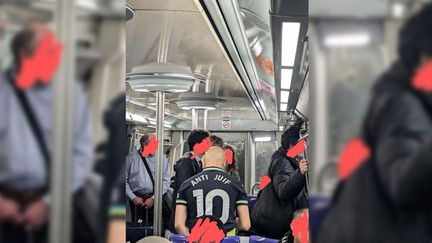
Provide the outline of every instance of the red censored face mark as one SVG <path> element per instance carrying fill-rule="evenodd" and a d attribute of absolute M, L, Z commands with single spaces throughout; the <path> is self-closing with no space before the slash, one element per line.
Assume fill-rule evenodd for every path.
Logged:
<path fill-rule="evenodd" d="M 432 92 L 432 61 L 429 61 L 429 62 L 422 66 L 417 72 L 414 77 L 412 81 L 412 86 L 416 89 L 420 91 L 427 92 Z"/>
<path fill-rule="evenodd" d="M 24 57 L 20 64 L 19 71 L 17 75 L 16 85 L 18 89 L 27 89 L 31 87 L 38 82 L 45 84 L 49 83 L 52 79 L 53 75 L 57 69 L 61 59 L 61 55 L 63 46 L 55 40 L 54 34 L 52 32 L 48 32 L 43 38 L 41 42 L 37 45 L 34 52 L 32 56 L 28 57 Z"/>
<path fill-rule="evenodd" d="M 305 243 L 309 242 L 308 225 L 308 213 L 309 212 L 305 211 L 299 217 L 293 220 L 291 224 L 293 237 L 297 240 L 296 243 L 299 240 L 300 243 Z"/>
<path fill-rule="evenodd" d="M 231 165 L 233 162 L 233 151 L 232 153 L 231 149 L 227 148 L 225 151 L 225 155 L 227 164 Z"/>
<path fill-rule="evenodd" d="M 206 137 L 208 138 L 203 139 L 201 143 L 198 143 L 194 145 L 193 150 L 193 154 L 191 158 L 193 159 L 197 156 L 201 154 L 206 152 L 211 146 L 213 146 L 212 142 L 210 141 L 210 137 Z"/>
<path fill-rule="evenodd" d="M 338 165 L 338 174 L 340 179 L 345 179 L 349 177 L 370 155 L 370 150 L 368 146 L 359 138 L 355 138 L 350 141 L 346 145 L 341 154 Z"/>
<path fill-rule="evenodd" d="M 144 157 L 146 157 L 150 155 L 154 155 L 158 147 L 159 141 L 155 138 L 157 137 L 153 135 L 148 145 L 144 146 L 141 155 Z"/>
<path fill-rule="evenodd" d="M 267 175 L 265 176 L 263 176 L 260 181 L 260 185 L 259 186 L 260 190 L 262 190 L 271 182 L 271 178 Z"/>
<path fill-rule="evenodd" d="M 225 236 L 224 231 L 219 228 L 217 223 L 216 221 L 212 221 L 211 219 L 207 217 L 204 221 L 203 218 L 199 218 L 193 228 L 192 227 L 191 233 L 188 237 L 188 239 L 189 243 L 218 243 L 222 241 Z"/>
<path fill-rule="evenodd" d="M 289 157 L 293 158 L 298 155 L 304 152 L 305 148 L 306 148 L 306 144 L 304 140 L 299 141 L 299 142 L 289 149 L 288 150 L 286 155 Z"/>

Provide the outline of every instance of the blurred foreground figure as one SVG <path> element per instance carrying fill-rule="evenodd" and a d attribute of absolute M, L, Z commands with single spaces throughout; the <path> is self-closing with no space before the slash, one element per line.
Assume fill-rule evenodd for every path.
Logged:
<path fill-rule="evenodd" d="M 260 235 L 276 239 L 280 239 L 285 235 L 292 235 L 290 226 L 296 210 L 307 208 L 308 204 L 305 190 L 306 182 L 305 173 L 309 170 L 307 161 L 303 159 L 299 160 L 288 156 L 286 152 L 298 142 L 300 128 L 296 126 L 292 126 L 282 134 L 281 145 L 277 151 L 273 153 L 267 174 L 271 180 L 267 186 L 259 192 L 257 201 L 251 212 L 252 228 Z M 287 241 L 288 242 L 293 242 L 293 238 Z"/>
<path fill-rule="evenodd" d="M 53 86 L 50 81 L 33 80 L 32 84 L 28 82 L 23 86 L 18 85 L 17 78 L 22 72 L 24 62 L 35 59 L 35 54 L 48 34 L 53 34 L 44 24 L 31 24 L 15 36 L 12 42 L 12 49 L 14 57 L 14 64 L 4 75 L 0 75 L 0 219 L 0 242 L 46 242 L 49 215 L 50 197 L 49 186 L 51 145 L 53 141 Z M 74 192 L 81 188 L 91 169 L 93 157 L 93 150 L 90 126 L 90 117 L 85 96 L 83 90 L 77 88 L 75 100 L 73 158 L 73 188 Z M 47 63 L 36 63 L 40 69 L 46 68 Z"/>
<path fill-rule="evenodd" d="M 400 32 L 399 59 L 378 81 L 374 87 L 372 99 L 363 127 L 363 141 L 369 147 L 371 154 L 346 181 L 341 184 L 333 202 L 332 209 L 320 228 L 316 242 L 334 243 L 351 242 L 375 242 L 379 243 L 392 242 L 418 242 L 430 243 L 432 238 L 432 80 L 432 4 L 428 4 L 415 16 L 408 20 Z"/>

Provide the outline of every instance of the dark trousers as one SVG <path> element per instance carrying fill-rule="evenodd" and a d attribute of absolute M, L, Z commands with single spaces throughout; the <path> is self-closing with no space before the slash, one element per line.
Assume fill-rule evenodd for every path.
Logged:
<path fill-rule="evenodd" d="M 36 231 L 30 232 L 26 231 L 22 225 L 17 225 L 13 223 L 8 222 L 4 222 L 0 224 L 0 243 L 16 243 L 20 242 L 25 243 L 43 243 L 47 242 L 48 229 L 47 225 Z M 35 201 L 40 199 L 43 195 L 42 191 L 24 190 L 16 190 L 5 187 L 0 184 L 0 194 L 4 197 L 11 199 L 18 203 L 22 210 L 23 210 L 30 204 Z"/>
<path fill-rule="evenodd" d="M 0 225 L 0 243 L 46 243 L 47 241 L 47 228 L 46 226 L 39 230 L 35 232 L 27 232 L 22 226 L 18 226 L 14 224 L 10 223 L 4 223 Z"/>
<path fill-rule="evenodd" d="M 133 223 L 140 223 L 150 225 L 154 224 L 153 223 L 154 211 L 154 207 L 148 208 L 148 209 L 144 207 L 135 206 L 132 201 L 129 201 L 130 208 L 131 212 L 132 220 Z"/>

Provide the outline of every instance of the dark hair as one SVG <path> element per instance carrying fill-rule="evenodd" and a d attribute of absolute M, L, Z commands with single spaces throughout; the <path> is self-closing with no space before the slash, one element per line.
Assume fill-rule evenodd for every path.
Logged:
<path fill-rule="evenodd" d="M 213 146 L 218 146 L 222 148 L 223 148 L 224 143 L 223 139 L 215 135 L 211 135 L 210 137 L 211 143 L 212 141 Z"/>
<path fill-rule="evenodd" d="M 281 144 L 284 149 L 287 149 L 297 143 L 300 136 L 299 131 L 300 133 L 300 127 L 295 125 L 288 128 L 282 135 L 281 140 Z"/>
<path fill-rule="evenodd" d="M 411 17 L 404 25 L 399 33 L 399 41 L 398 50 L 401 61 L 413 72 L 420 63 L 420 59 L 422 55 L 427 55 L 432 56 L 432 3 L 428 3 L 416 14 Z"/>
<path fill-rule="evenodd" d="M 224 145 L 223 147 L 226 151 L 226 149 L 230 149 L 232 151 L 233 157 L 233 163 L 231 164 L 226 165 L 226 167 L 227 171 L 236 170 L 238 169 L 238 161 L 236 156 L 236 152 L 233 146 L 232 146 L 228 144 Z"/>
<path fill-rule="evenodd" d="M 210 134 L 208 131 L 199 129 L 197 129 L 190 131 L 190 132 L 187 140 L 189 148 L 192 151 L 195 144 L 200 143 L 206 138 L 210 136 Z"/>
<path fill-rule="evenodd" d="M 149 144 L 151 138 L 153 135 L 153 134 L 149 132 L 141 136 L 140 141 L 140 143 L 142 147 L 148 145 L 148 142 Z"/>
<path fill-rule="evenodd" d="M 35 34 L 31 29 L 27 28 L 23 30 L 22 30 L 16 34 L 13 38 L 11 42 L 11 48 L 14 60 L 14 64 L 19 64 L 21 57 L 21 53 L 24 52 L 26 56 L 27 55 L 32 55 L 34 50 L 34 38 Z"/>

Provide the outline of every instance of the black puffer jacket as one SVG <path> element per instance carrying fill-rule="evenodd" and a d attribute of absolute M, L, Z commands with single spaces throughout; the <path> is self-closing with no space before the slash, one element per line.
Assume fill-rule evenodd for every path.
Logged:
<path fill-rule="evenodd" d="M 429 243 L 432 239 L 431 209 L 432 208 L 432 106 L 428 94 L 412 90 L 410 83 L 412 75 L 401 63 L 396 63 L 378 82 L 374 88 L 372 101 L 364 123 L 363 138 L 370 148 L 371 156 L 342 186 L 335 201 L 332 209 L 323 223 L 316 242 L 323 243 L 368 242 L 375 243 L 419 242 Z"/>
<path fill-rule="evenodd" d="M 286 152 L 281 146 L 272 156 L 272 161 L 268 171 L 268 175 L 272 180 L 260 193 L 256 203 L 251 213 L 251 218 L 253 230 L 260 235 L 271 238 L 277 239 L 281 239 L 285 233 L 290 230 L 290 226 L 293 216 L 295 210 L 307 207 L 307 201 L 305 193 L 305 176 L 300 173 L 298 160 L 285 156 Z"/>

